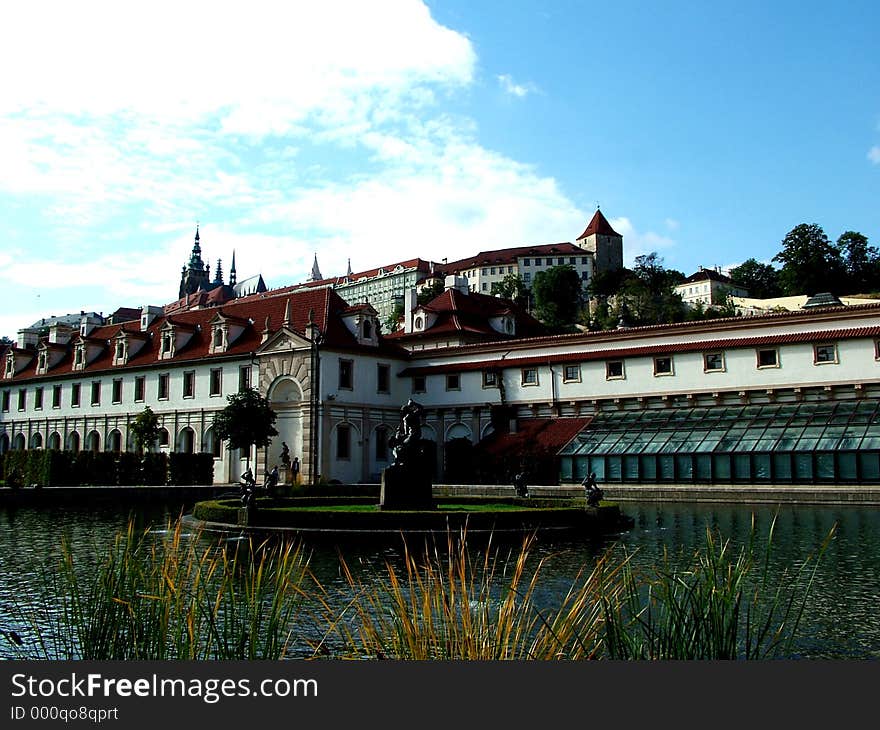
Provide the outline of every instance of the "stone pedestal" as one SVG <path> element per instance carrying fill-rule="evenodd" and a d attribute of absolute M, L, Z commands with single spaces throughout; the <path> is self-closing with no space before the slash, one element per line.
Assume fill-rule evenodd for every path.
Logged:
<path fill-rule="evenodd" d="M 430 510 L 434 508 L 431 479 L 428 471 L 415 466 L 397 465 L 392 465 L 383 470 L 382 474 L 380 496 L 380 509 L 399 510 Z"/>
<path fill-rule="evenodd" d="M 281 465 L 279 468 L 279 484 L 286 485 L 291 485 L 290 476 L 290 467 L 286 465 Z"/>

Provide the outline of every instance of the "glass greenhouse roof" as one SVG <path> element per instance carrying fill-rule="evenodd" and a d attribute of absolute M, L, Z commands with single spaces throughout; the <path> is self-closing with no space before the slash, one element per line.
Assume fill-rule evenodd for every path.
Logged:
<path fill-rule="evenodd" d="M 571 441 L 559 452 L 559 456 L 666 453 L 778 452 L 856 450 L 880 450 L 880 400 L 852 401 L 723 407 L 678 408 L 600 413 Z"/>

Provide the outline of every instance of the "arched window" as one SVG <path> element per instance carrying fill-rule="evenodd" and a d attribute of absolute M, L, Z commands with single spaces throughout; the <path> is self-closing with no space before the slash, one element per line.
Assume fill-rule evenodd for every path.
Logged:
<path fill-rule="evenodd" d="M 38 432 L 31 435 L 30 444 L 30 449 L 41 449 L 43 445 L 43 439 L 42 435 Z"/>
<path fill-rule="evenodd" d="M 88 435 L 86 441 L 86 450 L 91 452 L 96 453 L 100 450 L 100 436 L 97 431 L 93 430 Z"/>
<path fill-rule="evenodd" d="M 78 452 L 80 449 L 80 435 L 75 430 L 68 435 L 67 442 L 67 449 L 73 452 Z"/>
<path fill-rule="evenodd" d="M 25 450 L 25 438 L 23 433 L 17 433 L 13 440 L 13 444 L 12 449 L 18 451 Z"/>
<path fill-rule="evenodd" d="M 170 442 L 170 436 L 168 431 L 164 428 L 160 428 L 159 432 L 158 443 L 160 447 L 168 447 Z"/>
<path fill-rule="evenodd" d="M 51 450 L 61 450 L 61 437 L 58 432 L 54 432 L 49 436 L 48 443 L 48 448 Z"/>
<path fill-rule="evenodd" d="M 119 430 L 114 429 L 108 436 L 107 446 L 107 450 L 116 453 L 121 452 L 122 441 L 121 434 Z"/>

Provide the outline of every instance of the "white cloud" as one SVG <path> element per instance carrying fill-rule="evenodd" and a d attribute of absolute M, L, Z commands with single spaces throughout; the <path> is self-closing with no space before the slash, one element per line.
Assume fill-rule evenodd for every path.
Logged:
<path fill-rule="evenodd" d="M 510 75 L 505 74 L 503 75 L 498 75 L 497 79 L 501 87 L 506 93 L 517 97 L 522 98 L 530 93 L 535 91 L 534 85 L 530 84 L 522 84 L 515 82 Z"/>
<path fill-rule="evenodd" d="M 627 217 L 618 217 L 609 220 L 614 229 L 624 237 L 624 249 L 625 265 L 630 266 L 636 257 L 654 252 L 661 256 L 673 250 L 676 245 L 676 240 L 653 231 L 642 232 L 637 229 Z"/>
<path fill-rule="evenodd" d="M 867 158 L 874 164 L 880 164 L 880 146 L 874 146 L 868 151 Z"/>
<path fill-rule="evenodd" d="M 680 223 L 678 220 L 670 218 L 666 218 L 664 222 L 665 226 L 671 231 L 677 231 L 680 227 Z"/>

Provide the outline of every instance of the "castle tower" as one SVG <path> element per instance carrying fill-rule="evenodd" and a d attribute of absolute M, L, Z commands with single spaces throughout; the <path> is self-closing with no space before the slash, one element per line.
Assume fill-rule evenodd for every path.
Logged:
<path fill-rule="evenodd" d="M 595 214 L 584 231 L 576 241 L 577 245 L 584 249 L 593 253 L 596 272 L 617 270 L 623 267 L 623 237 L 613 229 L 598 207 Z"/>
<path fill-rule="evenodd" d="M 311 273 L 307 281 L 319 281 L 323 278 L 319 268 L 317 258 L 317 254 L 315 254 L 312 268 Z"/>
<path fill-rule="evenodd" d="M 193 248 L 188 263 L 183 267 L 182 272 L 178 298 L 182 298 L 203 288 L 208 288 L 209 278 L 209 271 L 202 259 L 201 254 L 199 229 L 197 224 Z"/>

